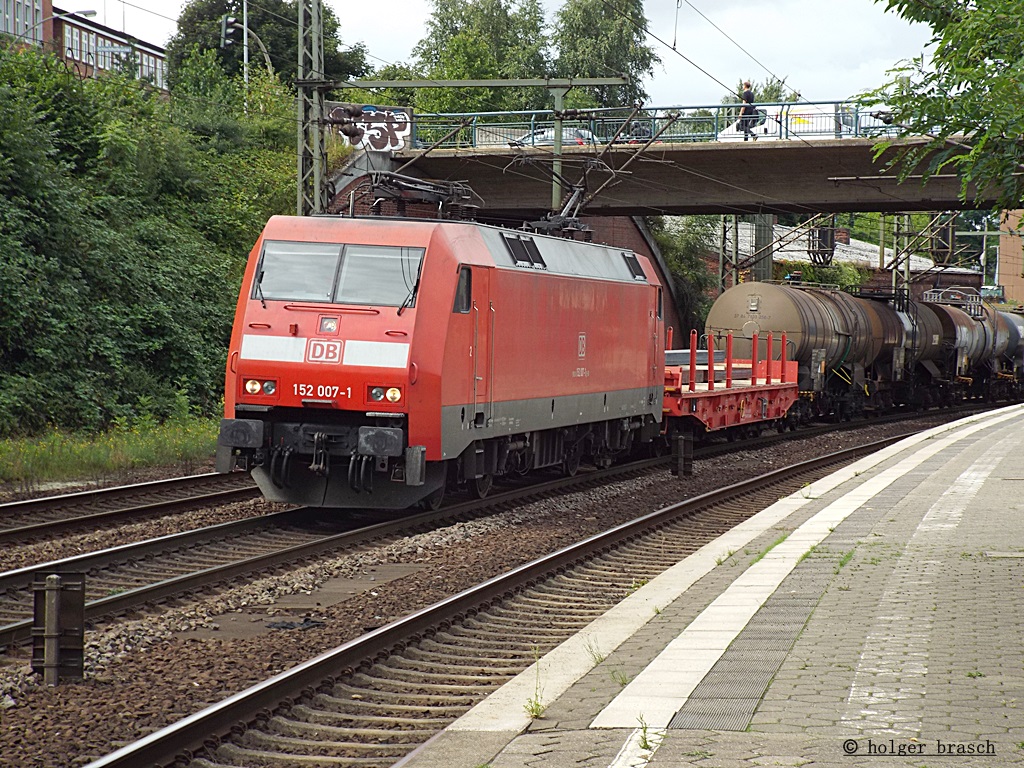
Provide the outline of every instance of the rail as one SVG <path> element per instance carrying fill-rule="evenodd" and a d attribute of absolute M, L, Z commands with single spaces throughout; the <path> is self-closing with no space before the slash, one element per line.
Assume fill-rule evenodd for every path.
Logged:
<path fill-rule="evenodd" d="M 565 111 L 562 121 L 562 145 L 644 144 L 656 136 L 659 143 L 687 143 L 743 140 L 744 134 L 737 124 L 739 107 L 738 103 L 689 106 L 649 107 L 638 111 L 628 107 Z M 553 110 L 533 111 L 414 114 L 412 121 L 412 148 L 464 148 L 554 146 L 555 114 Z M 755 127 L 758 140 L 811 140 L 853 138 L 877 138 L 895 135 L 896 128 L 887 122 L 887 113 L 878 107 L 868 108 L 852 102 L 769 102 L 756 105 L 765 119 Z"/>

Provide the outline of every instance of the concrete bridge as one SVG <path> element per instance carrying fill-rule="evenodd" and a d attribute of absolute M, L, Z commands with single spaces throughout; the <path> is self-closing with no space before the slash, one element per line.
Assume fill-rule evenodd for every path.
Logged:
<path fill-rule="evenodd" d="M 581 185 L 587 217 L 697 214 L 942 211 L 986 206 L 989 199 L 965 207 L 959 200 L 960 182 L 953 174 L 941 174 L 924 183 L 918 174 L 899 184 L 896 170 L 885 167 L 895 148 L 874 160 L 876 143 L 894 130 L 875 113 L 832 102 L 810 105 L 765 105 L 768 118 L 756 131 L 757 141 L 745 141 L 735 122 L 735 105 L 718 105 L 716 113 L 707 108 L 671 108 L 621 114 L 587 114 L 556 122 L 552 113 L 414 116 L 389 108 L 365 107 L 367 118 L 353 121 L 372 138 L 386 135 L 379 125 L 389 120 L 391 146 L 362 144 L 369 151 L 352 161 L 344 178 L 335 179 L 334 190 L 345 193 L 364 172 L 397 172 L 415 179 L 465 183 L 479 198 L 480 217 L 491 219 L 535 219 L 562 205 L 573 185 Z M 552 169 L 565 181 L 560 192 L 553 194 Z M 923 143 L 923 139 L 896 139 L 902 146 Z"/>
<path fill-rule="evenodd" d="M 899 184 L 896 172 L 884 166 L 892 150 L 876 162 L 873 158 L 874 140 L 855 138 L 838 140 L 669 144 L 653 145 L 643 150 L 635 145 L 614 145 L 601 149 L 578 146 L 563 148 L 561 158 L 562 176 L 575 184 L 586 177 L 587 216 L 761 213 L 797 213 L 871 211 L 893 212 L 954 210 L 964 207 L 958 198 L 960 181 L 947 173 L 923 183 L 919 175 Z M 468 149 L 437 149 L 427 154 L 416 150 L 397 152 L 393 159 L 394 169 L 406 164 L 404 173 L 427 179 L 465 182 L 482 200 L 481 214 L 499 217 L 538 217 L 550 209 L 552 181 L 550 170 L 555 158 L 550 148 L 479 147 Z"/>

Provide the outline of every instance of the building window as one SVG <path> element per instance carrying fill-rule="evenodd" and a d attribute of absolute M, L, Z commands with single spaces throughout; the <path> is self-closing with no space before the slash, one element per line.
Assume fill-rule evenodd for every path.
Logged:
<path fill-rule="evenodd" d="M 66 57 L 70 55 L 73 50 L 72 29 L 66 24 L 62 24 L 64 40 L 64 56 Z"/>
<path fill-rule="evenodd" d="M 72 52 L 72 57 L 76 60 L 81 60 L 81 34 L 79 29 L 75 28 L 72 32 L 73 39 Z"/>

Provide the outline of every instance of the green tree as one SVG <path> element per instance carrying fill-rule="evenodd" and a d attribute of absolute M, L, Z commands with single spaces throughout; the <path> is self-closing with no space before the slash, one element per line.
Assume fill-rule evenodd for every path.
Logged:
<path fill-rule="evenodd" d="M 653 72 L 653 66 L 661 60 L 646 42 L 647 22 L 641 0 L 567 0 L 557 14 L 552 40 L 558 51 L 555 68 L 558 77 L 627 77 L 628 83 L 622 86 L 605 86 L 573 90 L 566 99 L 567 105 L 582 107 L 589 106 L 621 106 L 645 101 L 649 98 L 643 87 L 643 80 Z"/>
<path fill-rule="evenodd" d="M 505 0 L 431 0 L 433 11 L 427 23 L 427 35 L 419 41 L 413 51 L 421 77 L 437 79 L 520 79 L 545 77 L 549 71 L 547 36 L 544 31 L 544 15 L 539 0 L 528 0 L 513 4 Z M 417 94 L 415 103 L 419 110 L 438 112 L 485 111 L 541 109 L 547 106 L 547 92 L 541 88 L 475 89 L 425 89 Z"/>
<path fill-rule="evenodd" d="M 231 37 L 235 42 L 221 49 L 221 18 L 226 15 L 233 17 L 242 25 L 242 8 L 240 0 L 191 0 L 179 15 L 177 31 L 167 47 L 170 86 L 176 85 L 180 66 L 196 46 L 201 51 L 214 50 L 223 68 L 230 76 L 242 74 L 244 55 L 241 30 L 236 30 Z M 274 71 L 285 83 L 292 83 L 297 75 L 298 6 L 295 0 L 260 0 L 260 3 L 248 3 L 248 27 L 262 41 L 268 52 Z M 324 74 L 327 79 L 341 81 L 363 76 L 369 71 L 364 43 L 359 43 L 347 48 L 341 45 L 339 20 L 330 6 L 323 4 Z M 262 55 L 255 41 L 250 39 L 250 75 L 257 69 L 265 69 Z"/>
<path fill-rule="evenodd" d="M 1024 195 L 1024 147 L 1024 103 L 1021 74 L 1024 69 L 1024 29 L 1018 4 L 997 0 L 884 0 L 888 9 L 911 21 L 924 23 L 932 27 L 934 50 L 930 66 L 919 60 L 904 62 L 890 72 L 892 79 L 886 85 L 861 97 L 868 104 L 885 104 L 902 135 L 929 137 L 927 143 L 898 147 L 891 165 L 897 166 L 903 178 L 920 172 L 926 179 L 937 172 L 957 172 L 962 183 L 960 197 L 965 202 L 976 202 L 995 193 L 997 209 L 1020 208 Z M 894 145 L 890 139 L 876 145 L 878 156 Z"/>
<path fill-rule="evenodd" d="M 715 216 L 687 216 L 683 217 L 649 217 L 644 220 L 668 266 L 673 284 L 678 312 L 683 329 L 702 328 L 713 299 L 717 278 L 711 271 L 705 259 L 716 250 L 714 240 L 719 218 Z"/>
<path fill-rule="evenodd" d="M 49 425 L 90 429 L 143 416 L 159 418 L 180 412 L 183 394 L 195 411 L 215 413 L 222 394 L 224 358 L 240 271 L 248 251 L 269 215 L 289 210 L 294 201 L 294 101 L 277 82 L 253 82 L 248 118 L 232 95 L 239 85 L 226 77 L 208 52 L 184 63 L 181 90 L 167 98 L 123 71 L 83 80 L 70 74 L 59 60 L 36 50 L 0 49 L 0 340 L 0 435 L 32 433 Z M 210 113 L 221 111 L 223 124 L 212 123 Z"/>

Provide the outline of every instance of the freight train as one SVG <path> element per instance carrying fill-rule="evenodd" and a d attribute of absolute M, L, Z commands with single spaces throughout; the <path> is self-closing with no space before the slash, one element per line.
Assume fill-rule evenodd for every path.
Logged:
<path fill-rule="evenodd" d="M 792 416 L 802 421 L 823 416 L 842 420 L 901 407 L 916 408 L 951 405 L 966 398 L 1010 400 L 1020 399 L 1024 359 L 1024 316 L 998 311 L 982 301 L 979 293 L 966 287 L 928 290 L 918 302 L 896 293 L 851 295 L 833 286 L 756 282 L 736 285 L 719 296 L 708 314 L 705 331 L 712 338 L 734 337 L 738 354 L 767 356 L 784 354 L 798 363 L 798 380 L 801 397 Z M 786 350 L 780 348 L 782 331 L 787 333 Z M 774 341 L 768 342 L 768 333 L 774 333 Z"/>
<path fill-rule="evenodd" d="M 583 462 L 601 467 L 640 450 L 663 448 L 676 434 L 745 436 L 770 426 L 780 430 L 817 417 L 847 418 L 902 405 L 946 405 L 963 397 L 1018 397 L 1024 351 L 1024 319 L 968 301 L 968 293 L 952 293 L 929 302 L 894 302 L 892 297 L 858 298 L 829 287 L 744 283 L 719 296 L 708 317 L 704 350 L 693 331 L 688 349 L 674 351 L 663 320 L 663 290 L 648 258 L 625 249 L 467 222 L 364 218 L 280 216 L 271 218 L 250 254 L 240 291 L 227 361 L 224 417 L 218 438 L 217 471 L 248 470 L 269 500 L 332 508 L 436 508 L 447 490 L 462 488 L 482 498 L 496 479 L 551 468 L 572 476 Z"/>

